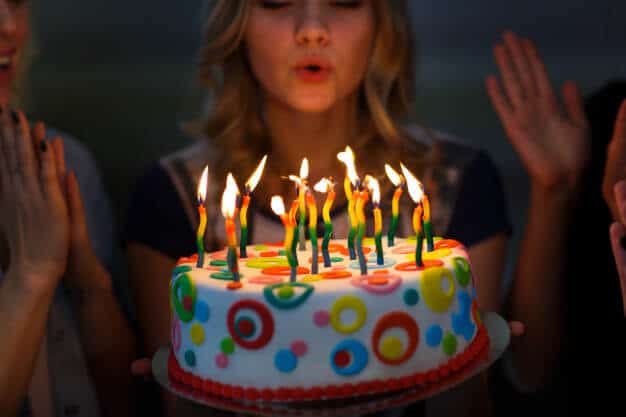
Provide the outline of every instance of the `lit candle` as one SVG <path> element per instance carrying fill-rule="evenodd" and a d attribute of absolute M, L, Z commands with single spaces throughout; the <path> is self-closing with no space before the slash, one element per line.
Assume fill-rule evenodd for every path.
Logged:
<path fill-rule="evenodd" d="M 364 189 L 360 191 L 355 191 L 356 204 L 355 209 L 358 225 L 356 240 L 356 246 L 361 275 L 367 275 L 367 261 L 364 255 L 363 248 L 363 239 L 365 234 L 366 220 L 364 207 L 369 198 L 368 190 Z"/>
<path fill-rule="evenodd" d="M 206 228 L 207 219 L 205 205 L 207 188 L 208 178 L 208 166 L 206 166 L 202 173 L 197 192 L 198 202 L 199 222 L 199 226 L 197 230 L 197 253 L 198 251 L 197 267 L 202 269 L 204 262 L 204 236 Z"/>
<path fill-rule="evenodd" d="M 356 201 L 356 196 L 352 193 L 353 188 L 358 191 L 359 185 L 359 178 L 356 171 L 353 152 L 349 146 L 346 146 L 345 151 L 338 153 L 337 157 L 346 167 L 346 176 L 344 180 L 344 189 L 348 203 L 349 227 L 348 242 L 349 255 L 351 260 L 356 259 L 356 256 L 354 242 L 356 234 L 357 234 L 358 222 L 355 209 Z"/>
<path fill-rule="evenodd" d="M 330 215 L 330 211 L 335 197 L 334 184 L 331 177 L 330 179 L 322 178 L 314 187 L 315 190 L 321 193 L 328 193 L 323 208 L 323 218 L 325 225 L 324 237 L 322 244 L 322 249 L 324 265 L 327 268 L 331 266 L 331 261 L 329 253 L 329 242 L 332 236 L 333 227 Z"/>
<path fill-rule="evenodd" d="M 232 275 L 234 282 L 239 283 L 240 278 L 239 274 L 238 265 L 236 230 L 234 220 L 237 210 L 236 205 L 237 195 L 240 193 L 234 178 L 230 172 L 227 177 L 226 186 L 222 196 L 221 207 L 223 215 L 225 219 L 225 223 L 228 247 L 227 260 L 228 268 Z"/>
<path fill-rule="evenodd" d="M 306 204 L 305 200 L 308 190 L 308 186 L 307 182 L 309 171 L 308 158 L 303 158 L 300 169 L 299 175 L 300 181 L 298 197 L 299 201 L 298 235 L 299 239 L 299 249 L 302 251 L 306 250 L 305 227 L 304 228 L 306 217 Z"/>
<path fill-rule="evenodd" d="M 245 185 L 242 201 L 240 213 L 241 239 L 240 237 L 240 254 L 241 258 L 247 258 L 248 229 L 247 224 L 247 212 L 250 201 L 250 196 L 260 180 L 267 159 L 267 155 L 264 157 L 248 180 Z"/>
<path fill-rule="evenodd" d="M 409 194 L 416 206 L 413 212 L 413 227 L 416 234 L 416 240 L 415 261 L 417 267 L 423 267 L 422 256 L 423 237 L 422 226 L 422 201 L 424 194 L 421 184 L 405 166 L 401 164 L 402 171 L 406 181 Z"/>
<path fill-rule="evenodd" d="M 275 214 L 277 214 L 281 219 L 285 228 L 284 247 L 290 268 L 290 281 L 295 282 L 297 270 L 297 265 L 293 251 L 292 242 L 294 239 L 294 231 L 296 223 L 295 218 L 295 213 L 299 206 L 299 202 L 297 199 L 293 202 L 291 210 L 286 214 L 282 197 L 278 196 L 273 196 L 271 200 L 271 207 Z"/>
<path fill-rule="evenodd" d="M 424 193 L 422 202 L 423 208 L 423 212 L 424 232 L 427 242 L 427 251 L 434 251 L 434 243 L 432 231 L 431 220 L 431 215 L 430 204 L 429 199 L 426 193 Z"/>
<path fill-rule="evenodd" d="M 377 258 L 377 265 L 384 265 L 384 258 L 382 246 L 382 216 L 380 206 L 380 187 L 377 179 L 368 175 L 365 178 L 365 184 L 372 194 L 373 211 L 374 219 L 374 235 Z"/>
<path fill-rule="evenodd" d="M 403 192 L 402 186 L 403 180 L 400 174 L 397 173 L 392 167 L 385 163 L 385 170 L 388 177 L 393 184 L 396 188 L 393 195 L 392 204 L 392 217 L 390 226 L 388 232 L 388 247 L 393 247 L 394 243 L 395 235 L 398 223 L 399 215 L 399 201 L 401 196 Z"/>
<path fill-rule="evenodd" d="M 306 196 L 306 203 L 309 210 L 309 233 L 311 242 L 312 250 L 312 267 L 311 274 L 318 274 L 318 255 L 317 232 L 317 209 L 315 199 L 311 192 L 309 191 Z"/>

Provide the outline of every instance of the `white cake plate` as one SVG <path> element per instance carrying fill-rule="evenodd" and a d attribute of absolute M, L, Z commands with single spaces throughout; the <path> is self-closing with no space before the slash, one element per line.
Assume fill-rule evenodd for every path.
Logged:
<path fill-rule="evenodd" d="M 389 408 L 405 406 L 428 398 L 450 389 L 470 379 L 490 367 L 506 350 L 510 341 L 510 329 L 508 323 L 496 313 L 488 312 L 482 316 L 489 335 L 490 341 L 488 355 L 482 360 L 478 361 L 451 377 L 447 378 L 445 382 L 422 386 L 386 393 L 359 397 L 317 401 L 274 402 L 235 400 L 205 393 L 192 393 L 178 389 L 169 379 L 168 368 L 169 346 L 161 347 L 155 354 L 152 360 L 152 369 L 155 380 L 163 387 L 178 396 L 185 398 L 195 403 L 216 409 L 231 412 L 237 415 L 276 416 L 299 416 L 304 417 L 311 416 L 344 416 L 368 414 Z"/>

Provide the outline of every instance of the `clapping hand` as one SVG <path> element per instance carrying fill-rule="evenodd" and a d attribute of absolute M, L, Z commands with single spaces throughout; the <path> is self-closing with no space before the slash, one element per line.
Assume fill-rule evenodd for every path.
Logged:
<path fill-rule="evenodd" d="M 532 184 L 544 190 L 559 190 L 572 193 L 578 186 L 582 172 L 588 160 L 590 145 L 588 123 L 584 113 L 583 103 L 576 84 L 571 81 L 564 83 L 562 90 L 564 109 L 562 108 L 549 80 L 545 66 L 534 44 L 529 40 L 520 38 L 511 32 L 506 32 L 503 38 L 505 42 L 495 45 L 494 54 L 501 77 L 501 82 L 493 75 L 489 75 L 486 80 L 487 91 L 507 135 L 529 174 Z"/>
<path fill-rule="evenodd" d="M 32 132 L 23 113 L 4 110 L 0 118 L 1 133 L 0 168 L 0 229 L 9 247 L 9 270 L 14 270 L 27 290 L 50 292 L 54 289 L 65 270 L 69 245 L 69 225 L 68 211 L 62 187 L 63 179 L 58 169 L 58 159 L 62 157 L 62 146 L 57 139 L 50 147 L 44 139 L 45 129 L 39 123 Z"/>

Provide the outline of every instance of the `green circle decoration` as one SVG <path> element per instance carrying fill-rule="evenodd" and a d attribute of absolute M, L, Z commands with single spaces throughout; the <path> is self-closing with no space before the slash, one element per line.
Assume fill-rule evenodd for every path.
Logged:
<path fill-rule="evenodd" d="M 212 266 L 227 266 L 228 264 L 226 260 L 213 260 L 208 263 Z"/>
<path fill-rule="evenodd" d="M 443 338 L 442 342 L 442 346 L 444 353 L 445 353 L 449 356 L 451 356 L 455 354 L 457 349 L 457 341 L 456 337 L 452 334 L 451 333 L 447 333 Z"/>
<path fill-rule="evenodd" d="M 188 274 L 184 273 L 183 275 L 179 275 L 172 285 L 172 291 L 171 298 L 173 302 L 174 308 L 180 320 L 187 323 L 193 319 L 196 300 L 196 289 L 191 278 Z M 188 310 L 183 303 L 186 297 L 190 297 L 190 305 Z M 179 291 L 183 299 L 182 302 L 179 296 Z"/>
<path fill-rule="evenodd" d="M 187 350 L 184 355 L 185 361 L 190 367 L 194 367 L 196 364 L 196 358 L 195 353 L 191 350 Z"/>
<path fill-rule="evenodd" d="M 417 304 L 419 300 L 419 296 L 418 291 L 412 288 L 408 288 L 404 293 L 404 299 L 405 303 L 409 306 L 413 306 Z"/>
<path fill-rule="evenodd" d="M 233 353 L 235 349 L 235 345 L 233 340 L 229 337 L 225 337 L 227 338 L 222 339 L 221 344 L 220 342 L 221 351 L 225 354 L 229 355 Z"/>
<path fill-rule="evenodd" d="M 458 282 L 462 287 L 466 287 L 469 284 L 471 276 L 470 266 L 468 262 L 465 258 L 461 257 L 456 257 L 451 261 L 453 261 L 455 273 Z"/>
<path fill-rule="evenodd" d="M 314 291 L 314 286 L 300 282 L 291 282 L 289 283 L 279 283 L 266 286 L 263 291 L 265 299 L 273 306 L 279 309 L 292 309 L 304 303 Z M 298 296 L 294 296 L 294 288 L 301 288 L 305 291 Z M 281 296 L 281 292 L 285 295 L 289 293 L 291 289 L 291 296 L 287 299 L 283 299 Z M 278 290 L 278 296 L 274 293 L 277 288 Z M 285 289 L 285 287 L 290 287 L 289 289 Z"/>

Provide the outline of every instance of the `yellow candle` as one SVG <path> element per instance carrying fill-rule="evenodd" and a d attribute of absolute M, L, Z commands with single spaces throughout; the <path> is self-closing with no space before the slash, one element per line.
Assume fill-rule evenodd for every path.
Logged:
<path fill-rule="evenodd" d="M 355 212 L 356 196 L 353 195 L 352 188 L 358 188 L 359 182 L 359 178 L 356 171 L 354 160 L 354 154 L 349 146 L 346 146 L 345 151 L 338 153 L 337 157 L 346 167 L 346 177 L 344 180 L 344 188 L 348 204 L 349 225 L 350 227 L 348 238 L 348 246 L 350 259 L 356 259 L 354 244 L 354 241 L 358 226 L 358 220 Z"/>
<path fill-rule="evenodd" d="M 208 166 L 206 166 L 202 173 L 197 192 L 198 200 L 199 226 L 197 230 L 197 253 L 198 251 L 197 267 L 202 269 L 204 262 L 204 236 L 206 228 L 207 219 L 205 206 L 208 177 Z"/>
<path fill-rule="evenodd" d="M 318 255 L 317 232 L 317 209 L 315 199 L 311 193 L 309 192 L 306 197 L 306 201 L 309 212 L 309 232 L 312 248 L 312 265 L 311 274 L 318 274 Z"/>
<path fill-rule="evenodd" d="M 227 260 L 229 269 L 235 283 L 239 283 L 240 278 L 238 266 L 237 241 L 234 219 L 237 213 L 236 202 L 239 190 L 233 176 L 230 172 L 227 178 L 226 187 L 222 196 L 222 213 L 225 219 L 225 225 L 228 245 Z"/>

